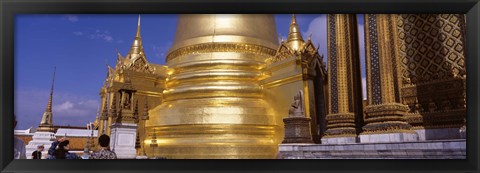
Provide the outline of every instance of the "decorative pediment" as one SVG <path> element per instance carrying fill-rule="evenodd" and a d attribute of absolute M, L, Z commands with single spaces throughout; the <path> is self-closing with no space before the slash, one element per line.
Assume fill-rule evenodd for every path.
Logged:
<path fill-rule="evenodd" d="M 141 54 L 134 54 L 138 56 L 131 56 L 132 58 L 130 63 L 126 65 L 128 70 L 139 72 L 144 73 L 154 74 L 155 68 L 150 65 L 146 59 L 145 55 Z"/>
<path fill-rule="evenodd" d="M 318 53 L 318 48 L 315 48 L 315 47 L 311 40 L 309 39 L 311 38 L 309 38 L 302 49 L 302 53 L 305 54 L 314 55 Z"/>
<path fill-rule="evenodd" d="M 291 57 L 294 55 L 292 52 L 285 43 L 285 42 L 282 41 L 282 42 L 275 55 L 275 56 L 267 60 L 267 63 L 273 63 L 278 62 Z"/>

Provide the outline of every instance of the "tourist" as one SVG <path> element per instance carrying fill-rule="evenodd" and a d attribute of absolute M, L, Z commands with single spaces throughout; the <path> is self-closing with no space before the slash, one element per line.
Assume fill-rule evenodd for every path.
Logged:
<path fill-rule="evenodd" d="M 71 153 L 67 150 L 69 150 L 69 140 L 64 139 L 66 138 L 62 138 L 58 140 L 53 142 L 49 150 L 50 157 L 48 158 L 53 159 L 81 159 L 80 157 L 73 153 Z"/>
<path fill-rule="evenodd" d="M 93 159 L 117 159 L 115 152 L 111 151 L 110 151 L 109 147 L 110 141 L 110 137 L 107 135 L 104 134 L 99 137 L 98 141 L 101 147 L 101 150 L 93 153 L 90 158 Z"/>
<path fill-rule="evenodd" d="M 16 137 L 14 137 L 14 159 L 26 159 L 26 147 L 24 141 Z M 15 128 L 17 124 L 16 117 L 14 114 L 14 120 L 13 118 L 14 124 L 14 128 Z"/>
<path fill-rule="evenodd" d="M 42 157 L 42 151 L 44 151 L 44 146 L 42 145 L 38 145 L 37 147 L 37 151 L 36 149 L 32 154 L 32 159 L 41 159 Z"/>

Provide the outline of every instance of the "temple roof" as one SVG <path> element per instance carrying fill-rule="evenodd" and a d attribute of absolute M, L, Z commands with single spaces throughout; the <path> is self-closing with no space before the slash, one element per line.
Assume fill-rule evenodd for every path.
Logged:
<path fill-rule="evenodd" d="M 147 60 L 146 56 L 144 52 L 142 40 L 140 32 L 141 23 L 140 22 L 140 16 L 138 17 L 137 30 L 133 42 L 127 55 L 124 57 L 120 54 L 118 50 L 116 50 L 117 54 L 117 63 L 115 67 L 115 72 L 118 74 L 123 72 L 123 70 L 130 70 L 138 72 L 143 72 L 152 74 L 155 70 L 155 68 L 151 66 L 149 62 Z"/>

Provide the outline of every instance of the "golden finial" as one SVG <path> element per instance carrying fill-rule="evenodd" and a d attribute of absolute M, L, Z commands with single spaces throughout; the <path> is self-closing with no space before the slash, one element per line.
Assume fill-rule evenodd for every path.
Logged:
<path fill-rule="evenodd" d="M 140 37 L 140 15 L 139 13 L 138 19 L 137 28 L 136 37 Z"/>
<path fill-rule="evenodd" d="M 294 14 L 293 13 L 291 23 L 290 25 L 288 37 L 286 42 L 289 47 L 293 50 L 295 51 L 299 51 L 303 46 L 304 45 L 304 41 L 301 35 L 299 27 L 297 23 L 296 22 L 296 18 Z"/>

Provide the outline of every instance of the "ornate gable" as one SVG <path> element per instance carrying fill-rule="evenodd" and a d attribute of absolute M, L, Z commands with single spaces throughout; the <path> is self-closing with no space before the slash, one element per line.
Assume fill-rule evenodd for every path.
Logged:
<path fill-rule="evenodd" d="M 278 62 L 291 57 L 294 55 L 290 49 L 286 44 L 286 43 L 282 41 L 282 42 L 276 53 L 274 57 L 268 59 L 267 62 L 268 64 Z"/>
<path fill-rule="evenodd" d="M 128 64 L 126 64 L 127 68 L 126 69 L 133 71 L 144 73 L 154 74 L 155 68 L 150 65 L 147 60 L 144 54 L 135 54 L 138 55 L 130 60 L 132 61 Z"/>

